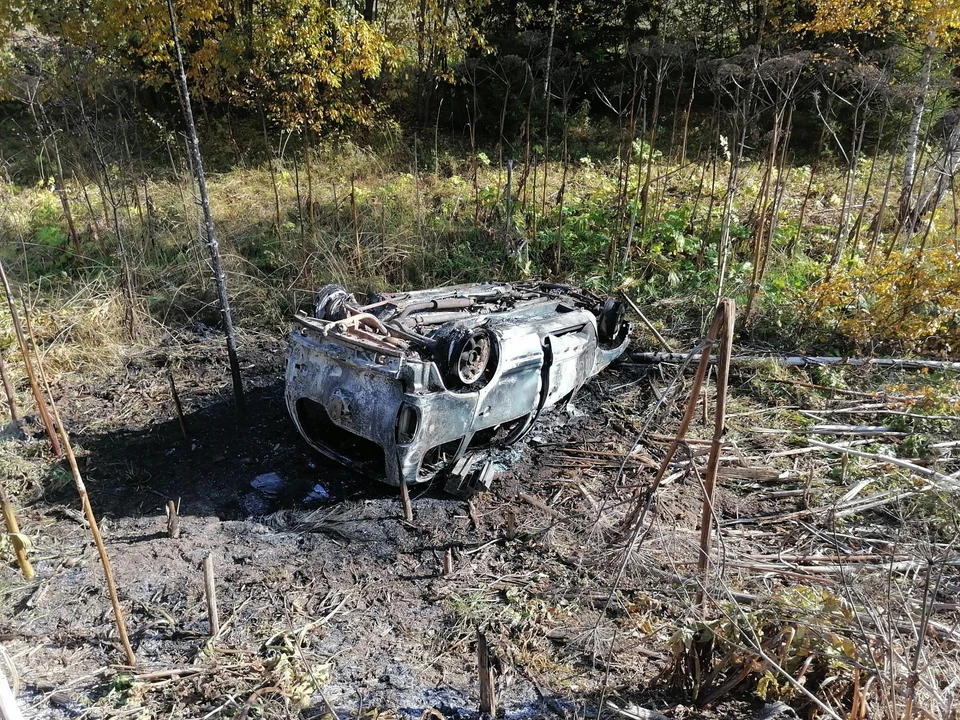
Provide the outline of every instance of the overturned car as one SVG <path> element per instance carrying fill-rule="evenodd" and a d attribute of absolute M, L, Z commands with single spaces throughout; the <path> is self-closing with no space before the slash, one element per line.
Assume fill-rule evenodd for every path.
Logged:
<path fill-rule="evenodd" d="M 334 460 L 392 485 L 425 483 L 441 476 L 450 492 L 464 496 L 488 488 L 496 470 L 490 453 L 523 438 L 543 410 L 569 400 L 586 381 L 624 353 L 630 332 L 621 303 L 572 286 L 543 283 L 486 283 L 374 296 L 362 302 L 338 285 L 325 286 L 316 296 L 313 315 L 298 314 L 290 339 L 285 396 L 288 409 L 300 433 L 313 447 Z"/>

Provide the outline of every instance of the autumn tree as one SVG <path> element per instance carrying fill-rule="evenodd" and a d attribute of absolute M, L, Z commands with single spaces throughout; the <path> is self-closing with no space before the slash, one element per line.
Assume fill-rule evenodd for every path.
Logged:
<path fill-rule="evenodd" d="M 233 3 L 222 0 L 182 0 L 174 3 L 184 47 L 187 76 L 196 98 L 239 108 L 264 108 L 271 120 L 287 128 L 370 122 L 376 103 L 366 83 L 396 63 L 397 52 L 383 33 L 350 4 L 339 5 L 321 0 L 253 0 L 247 3 Z M 41 28 L 79 46 L 91 46 L 117 66 L 125 68 L 147 87 L 159 88 L 171 85 L 173 62 L 166 6 L 153 0 L 91 0 L 90 4 L 68 0 L 36 8 L 31 18 Z"/>
<path fill-rule="evenodd" d="M 819 34 L 834 33 L 861 33 L 898 39 L 903 38 L 906 45 L 920 51 L 918 78 L 913 94 L 909 123 L 905 136 L 905 153 L 899 205 L 899 219 L 909 233 L 913 231 L 916 220 L 911 221 L 911 207 L 916 188 L 917 155 L 921 137 L 921 130 L 927 110 L 935 60 L 948 46 L 960 39 L 960 4 L 954 0 L 812 0 L 815 18 L 804 27 Z"/>

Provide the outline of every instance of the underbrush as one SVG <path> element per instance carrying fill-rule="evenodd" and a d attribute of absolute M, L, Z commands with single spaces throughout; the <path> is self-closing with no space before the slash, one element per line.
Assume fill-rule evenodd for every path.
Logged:
<path fill-rule="evenodd" d="M 786 169 L 775 223 L 760 212 L 764 167 L 746 162 L 737 188 L 725 188 L 726 160 L 704 157 L 699 164 L 679 165 L 657 156 L 650 186 L 642 193 L 637 168 L 647 161 L 642 146 L 636 152 L 626 186 L 619 163 L 587 155 L 567 164 L 515 166 L 509 206 L 505 191 L 507 173 L 483 153 L 463 156 L 447 151 L 419 166 L 410 148 L 395 138 L 382 153 L 350 143 L 316 149 L 309 171 L 300 157 L 259 167 L 242 167 L 209 176 L 211 198 L 235 313 L 240 324 L 277 329 L 324 284 L 333 281 L 362 292 L 481 281 L 543 277 L 579 283 L 602 293 L 623 289 L 648 308 L 653 319 L 670 332 L 697 335 L 720 289 L 718 268 L 725 267 L 722 292 L 751 310 L 740 329 L 745 340 L 791 350 L 928 353 L 947 355 L 958 346 L 960 275 L 949 234 L 930 226 L 918 240 L 880 232 L 869 242 L 851 229 L 854 245 L 839 261 L 831 256 L 844 234 L 833 226 L 844 172 L 822 167 L 814 180 L 808 167 Z M 160 170 L 148 176 L 116 170 L 108 193 L 95 176 L 67 188 L 78 238 L 70 238 L 60 199 L 50 182 L 31 187 L 3 186 L 1 256 L 38 306 L 63 308 L 72 318 L 52 318 L 77 333 L 117 341 L 149 336 L 157 325 L 218 324 L 218 314 L 201 236 L 202 224 L 189 175 Z M 729 219 L 722 216 L 728 192 L 734 192 Z M 857 222 L 879 208 L 869 199 Z M 767 231 L 770 243 L 757 254 Z M 890 248 L 881 261 L 878 248 Z"/>
<path fill-rule="evenodd" d="M 824 327 L 848 337 L 860 347 L 881 352 L 904 352 L 948 358 L 955 357 L 960 346 L 960 259 L 953 244 L 945 244 L 927 249 L 915 248 L 894 251 L 882 259 L 850 261 L 819 284 L 812 308 L 812 319 Z"/>

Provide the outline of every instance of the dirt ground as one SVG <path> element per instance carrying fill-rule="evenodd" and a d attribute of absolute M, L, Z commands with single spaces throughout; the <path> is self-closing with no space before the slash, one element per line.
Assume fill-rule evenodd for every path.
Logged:
<path fill-rule="evenodd" d="M 344 717 L 465 718 L 478 716 L 477 632 L 483 632 L 494 656 L 500 712 L 507 717 L 594 717 L 609 704 L 661 710 L 674 718 L 761 717 L 764 701 L 732 692 L 706 710 L 693 709 L 670 674 L 675 631 L 697 613 L 691 588 L 678 580 L 696 567 L 701 490 L 696 476 L 681 465 L 702 462 L 703 444 L 691 443 L 658 495 L 644 545 L 630 557 L 618 552 L 619 529 L 658 464 L 666 443 L 641 447 L 620 467 L 666 378 L 646 365 L 620 363 L 591 381 L 571 407 L 543 417 L 526 442 L 508 452 L 493 491 L 464 502 L 433 488 L 413 490 L 413 523 L 404 522 L 397 493 L 325 461 L 299 438 L 283 404 L 284 339 L 247 333 L 241 344 L 249 412 L 238 420 L 231 401 L 221 339 L 202 328 L 183 333 L 152 351 L 130 356 L 122 371 L 94 382 L 64 375 L 53 391 L 70 430 L 113 566 L 138 665 L 125 669 L 96 549 L 78 511 L 79 503 L 64 471 L 52 463 L 45 478 L 23 489 L 19 522 L 34 544 L 35 581 L 23 581 L 12 564 L 0 569 L 5 602 L 0 613 L 0 633 L 26 715 L 37 718 L 176 717 Z M 814 523 L 792 524 L 786 541 L 781 528 L 756 521 L 804 508 L 797 492 L 780 498 L 771 489 L 803 487 L 794 459 L 768 459 L 785 444 L 767 435 L 740 443 L 725 460 L 718 509 L 724 523 L 723 556 L 744 557 L 802 546 L 813 554 L 826 545 Z M 781 574 L 757 572 L 731 563 L 725 570 L 727 586 L 744 596 L 769 596 L 792 581 Z M 207 555 L 213 557 L 221 630 L 210 640 L 202 567 Z M 165 507 L 170 499 L 179 504 L 182 536 L 167 537 Z M 185 409 L 185 439 L 171 399 L 167 370 L 172 370 Z M 283 483 L 265 488 L 263 476 L 274 473 Z M 447 553 L 453 572 L 443 572 Z"/>

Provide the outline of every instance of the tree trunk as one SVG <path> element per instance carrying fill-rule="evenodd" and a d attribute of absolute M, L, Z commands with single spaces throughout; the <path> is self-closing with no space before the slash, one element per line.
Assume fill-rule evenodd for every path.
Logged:
<path fill-rule="evenodd" d="M 917 155 L 921 125 L 926 108 L 926 97 L 929 89 L 934 55 L 933 38 L 929 38 L 927 43 L 924 47 L 922 55 L 922 64 L 919 84 L 914 101 L 913 110 L 907 132 L 903 175 L 899 205 L 899 217 L 901 224 L 908 220 L 915 180 Z M 905 228 L 909 234 L 914 228 Z"/>
<path fill-rule="evenodd" d="M 954 178 L 960 166 L 960 118 L 957 118 L 945 142 L 943 154 L 936 162 L 934 168 L 936 179 L 932 187 L 923 194 L 909 211 L 907 222 L 915 228 L 921 218 L 930 213 L 934 212 L 948 191 L 952 186 Z"/>
<path fill-rule="evenodd" d="M 60 201 L 68 228 L 68 232 L 78 258 L 83 255 L 70 204 L 66 189 L 61 155 L 55 131 L 50 122 L 42 105 L 38 105 L 43 121 L 42 125 L 32 101 L 29 106 L 41 140 L 41 148 L 45 150 L 47 134 L 52 139 L 56 171 L 55 182 L 55 191 Z"/>
<path fill-rule="evenodd" d="M 171 26 L 171 31 L 177 63 L 177 81 L 183 107 L 188 136 L 188 144 L 203 211 L 207 245 L 221 312 L 232 379 L 234 396 L 238 412 L 242 414 L 245 410 L 245 401 L 236 346 L 236 342 L 226 283 L 207 191 L 198 138 L 192 110 L 185 69 L 172 0 L 166 0 Z"/>
<path fill-rule="evenodd" d="M 653 167 L 657 125 L 659 121 L 659 112 L 662 86 L 667 70 L 667 62 L 658 63 L 655 79 L 655 86 L 654 99 L 650 129 L 648 155 L 644 185 L 641 195 L 641 203 L 640 234 L 642 237 L 646 228 L 649 191 Z"/>
<path fill-rule="evenodd" d="M 280 197 L 275 165 L 276 155 L 269 137 L 265 115 L 263 108 L 262 101 L 258 97 L 257 104 L 258 112 L 261 125 L 265 148 L 268 156 L 268 164 L 273 192 L 274 198 L 275 220 L 275 232 L 278 237 L 281 232 L 281 208 Z"/>

